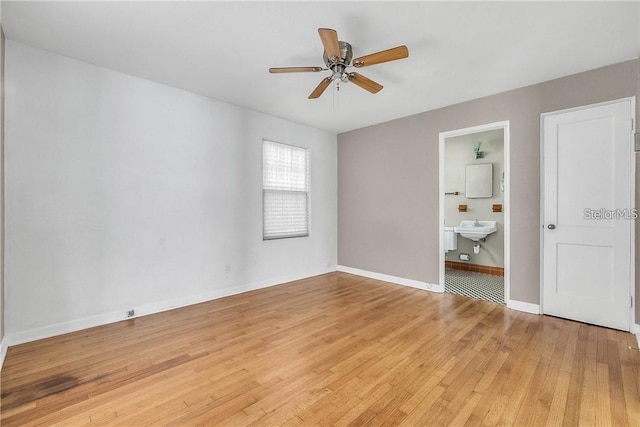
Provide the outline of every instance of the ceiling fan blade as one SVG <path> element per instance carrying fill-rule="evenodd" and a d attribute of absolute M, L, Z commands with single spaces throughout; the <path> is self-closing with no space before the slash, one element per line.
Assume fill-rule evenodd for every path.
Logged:
<path fill-rule="evenodd" d="M 374 94 L 380 91 L 383 87 L 383 86 L 372 80 L 356 72 L 353 72 L 348 74 L 349 81 L 370 92 Z"/>
<path fill-rule="evenodd" d="M 322 80 L 309 96 L 308 99 L 314 99 L 319 98 L 326 89 L 331 83 L 332 82 L 332 78 L 331 77 L 327 77 Z"/>
<path fill-rule="evenodd" d="M 322 71 L 325 69 L 321 67 L 276 67 L 274 68 L 270 68 L 269 71 L 271 73 L 283 73 L 304 72 L 315 72 Z"/>
<path fill-rule="evenodd" d="M 341 57 L 337 33 L 334 29 L 320 28 L 319 27 L 318 31 L 325 51 L 329 59 L 335 58 L 340 59 Z"/>
<path fill-rule="evenodd" d="M 353 60 L 352 63 L 353 66 L 358 68 L 391 61 L 406 58 L 409 56 L 408 48 L 404 45 L 382 51 L 360 57 Z"/>

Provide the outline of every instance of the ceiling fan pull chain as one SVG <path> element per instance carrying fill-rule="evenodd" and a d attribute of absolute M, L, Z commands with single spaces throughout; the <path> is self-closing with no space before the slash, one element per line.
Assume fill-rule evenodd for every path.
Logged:
<path fill-rule="evenodd" d="M 336 110 L 336 90 L 335 87 L 333 91 L 332 89 L 332 111 L 335 112 Z"/>

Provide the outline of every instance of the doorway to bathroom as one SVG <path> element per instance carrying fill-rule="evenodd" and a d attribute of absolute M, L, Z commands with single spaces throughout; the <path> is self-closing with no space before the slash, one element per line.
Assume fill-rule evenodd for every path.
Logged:
<path fill-rule="evenodd" d="M 440 193 L 439 199 L 440 217 L 440 284 L 446 292 L 501 304 L 508 304 L 509 300 L 509 149 L 509 122 L 505 121 L 440 133 L 439 157 Z"/>

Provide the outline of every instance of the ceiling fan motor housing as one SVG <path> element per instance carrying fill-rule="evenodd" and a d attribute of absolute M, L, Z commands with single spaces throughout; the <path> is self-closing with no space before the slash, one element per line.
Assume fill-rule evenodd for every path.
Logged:
<path fill-rule="evenodd" d="M 333 73 L 333 79 L 336 80 L 338 79 L 347 82 L 348 78 L 345 71 L 347 66 L 350 65 L 353 56 L 352 51 L 352 46 L 348 43 L 343 41 L 339 41 L 340 54 L 341 58 L 336 58 L 336 59 L 328 57 L 326 51 L 323 54 L 323 58 L 326 65 Z"/>

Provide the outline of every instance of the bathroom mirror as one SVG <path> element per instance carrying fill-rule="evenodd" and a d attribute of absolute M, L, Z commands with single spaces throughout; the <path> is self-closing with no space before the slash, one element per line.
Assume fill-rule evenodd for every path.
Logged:
<path fill-rule="evenodd" d="M 488 198 L 492 197 L 492 184 L 493 180 L 492 173 L 492 163 L 486 164 L 475 164 L 466 166 L 465 177 L 465 192 L 466 198 Z"/>

